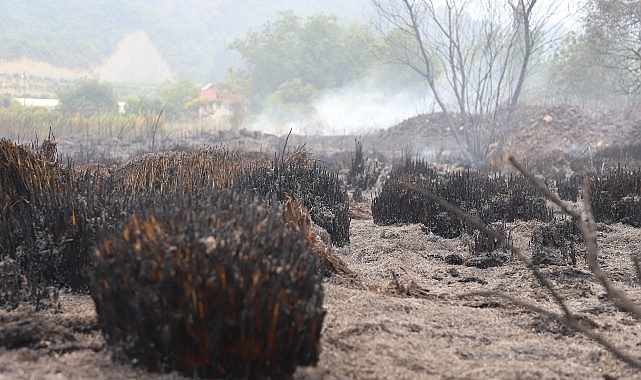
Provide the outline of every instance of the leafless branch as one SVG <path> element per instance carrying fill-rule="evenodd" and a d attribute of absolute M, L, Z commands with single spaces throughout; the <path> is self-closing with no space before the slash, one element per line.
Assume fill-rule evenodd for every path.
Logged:
<path fill-rule="evenodd" d="M 583 187 L 583 205 L 586 218 L 584 222 L 579 224 L 586 240 L 586 259 L 590 270 L 600 282 L 606 291 L 611 301 L 621 309 L 630 313 L 636 317 L 641 319 L 641 307 L 632 300 L 626 293 L 615 287 L 607 277 L 598 263 L 597 252 L 597 236 L 596 225 L 593 214 L 591 204 L 591 196 L 589 186 L 589 181 L 586 177 Z"/>
<path fill-rule="evenodd" d="M 591 195 L 589 187 L 589 179 L 585 178 L 583 186 L 583 209 L 585 214 L 585 218 L 578 212 L 572 209 L 548 189 L 542 182 L 537 179 L 518 162 L 513 156 L 508 159 L 512 165 L 527 178 L 529 179 L 533 186 L 542 192 L 545 197 L 560 207 L 568 216 L 572 217 L 579 226 L 586 240 L 586 257 L 588 265 L 591 271 L 603 286 L 611 300 L 620 308 L 638 317 L 641 317 L 641 307 L 635 303 L 622 291 L 614 287 L 605 274 L 598 263 L 597 254 L 597 241 L 596 224 L 592 213 L 591 202 Z"/>
<path fill-rule="evenodd" d="M 501 298 L 523 308 L 554 319 L 570 328 L 583 334 L 600 344 L 607 350 L 624 362 L 632 367 L 641 368 L 641 361 L 633 357 L 621 350 L 600 334 L 595 332 L 582 321 L 588 321 L 587 325 L 595 324 L 585 317 L 579 319 L 575 315 L 569 319 L 564 315 L 553 312 L 540 307 L 537 305 L 511 296 L 507 294 L 495 291 L 478 291 L 462 294 L 458 297 L 463 298 L 467 298 L 475 296 L 494 297 Z"/>
<path fill-rule="evenodd" d="M 420 194 L 436 202 L 443 208 L 495 239 L 508 248 L 533 274 L 542 287 L 550 293 L 555 302 L 562 309 L 562 314 L 553 312 L 528 302 L 500 292 L 492 291 L 465 293 L 459 297 L 484 296 L 497 297 L 502 298 L 518 306 L 552 318 L 581 333 L 598 343 L 619 359 L 632 367 L 641 368 L 641 361 L 620 349 L 602 335 L 594 331 L 583 322 L 588 318 L 580 317 L 571 310 L 550 282 L 532 262 L 515 246 L 501 234 L 490 228 L 477 218 L 451 204 L 427 189 L 422 188 L 410 183 L 402 183 L 402 187 Z M 535 188 L 542 192 L 546 198 L 561 208 L 565 213 L 576 221 L 583 233 L 586 241 L 586 255 L 588 266 L 591 272 L 602 285 L 606 291 L 610 300 L 619 308 L 637 317 L 641 317 L 641 308 L 624 292 L 613 286 L 599 265 L 597 254 L 597 236 L 596 225 L 592 211 L 590 190 L 588 177 L 584 180 L 583 189 L 583 205 L 584 215 L 574 210 L 561 200 L 530 172 L 523 167 L 514 157 L 509 157 L 511 164 L 529 180 Z M 638 260 L 634 260 L 637 276 L 641 278 Z"/>

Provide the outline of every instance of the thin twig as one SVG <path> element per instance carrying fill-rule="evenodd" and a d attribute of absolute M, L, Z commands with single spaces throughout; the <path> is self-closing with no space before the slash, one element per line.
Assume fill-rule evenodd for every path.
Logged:
<path fill-rule="evenodd" d="M 593 214 L 591 204 L 591 196 L 589 179 L 584 177 L 583 192 L 583 209 L 585 214 L 585 218 L 578 212 L 572 209 L 527 170 L 511 155 L 508 161 L 520 172 L 539 190 L 543 193 L 545 197 L 556 204 L 568 215 L 573 218 L 580 228 L 586 240 L 586 259 L 590 270 L 605 289 L 611 300 L 621 309 L 632 314 L 637 317 L 641 317 L 641 307 L 632 300 L 622 291 L 614 287 L 605 274 L 598 263 L 597 256 L 597 238 L 596 225 Z"/>
<path fill-rule="evenodd" d="M 529 180 L 534 187 L 543 193 L 546 198 L 554 203 L 561 208 L 563 212 L 572 217 L 573 219 L 578 220 L 582 219 L 580 214 L 576 211 L 570 208 L 568 204 L 563 201 L 556 195 L 549 190 L 546 185 L 539 180 L 530 172 L 526 169 L 512 156 L 510 156 L 509 161 L 521 174 Z"/>
<path fill-rule="evenodd" d="M 479 219 L 456 207 L 430 191 L 410 183 L 401 183 L 403 188 L 416 192 L 435 201 L 442 207 L 492 237 L 496 239 L 518 257 L 534 275 L 542 286 L 548 290 L 556 302 L 563 311 L 563 315 L 552 312 L 533 304 L 496 291 L 491 291 L 468 293 L 461 295 L 461 297 L 477 296 L 491 296 L 500 297 L 527 309 L 553 318 L 574 330 L 580 332 L 589 338 L 595 341 L 619 359 L 632 367 L 641 368 L 641 361 L 627 354 L 615 346 L 601 334 L 595 332 L 582 324 L 577 316 L 572 313 L 564 301 L 537 267 L 516 247 L 501 234 L 488 227 Z M 596 225 L 591 206 L 591 197 L 588 178 L 584 178 L 583 191 L 583 202 L 585 218 L 562 201 L 518 162 L 513 156 L 508 159 L 515 168 L 521 172 L 547 199 L 555 203 L 568 215 L 576 221 L 584 235 L 586 242 L 586 256 L 590 270 L 604 287 L 609 297 L 619 308 L 641 318 L 641 308 L 623 292 L 613 286 L 598 264 L 597 255 L 597 240 Z M 638 260 L 634 262 L 638 268 Z"/>
<path fill-rule="evenodd" d="M 640 285 L 641 283 L 641 266 L 638 257 L 631 255 L 631 259 L 634 265 L 635 270 L 637 278 L 637 281 Z"/>
<path fill-rule="evenodd" d="M 293 128 L 290 128 L 290 130 L 286 138 L 281 155 L 281 160 L 284 160 L 286 148 L 288 143 L 289 138 L 292 132 Z"/>
<path fill-rule="evenodd" d="M 516 305 L 537 313 L 543 315 L 553 318 L 563 324 L 574 330 L 582 333 L 597 342 L 622 361 L 629 365 L 637 368 L 641 368 L 641 361 L 633 357 L 622 351 L 606 339 L 600 334 L 596 333 L 589 328 L 582 324 L 576 316 L 572 315 L 573 318 L 569 319 L 562 314 L 558 314 L 540 307 L 536 305 L 500 292 L 494 291 L 479 291 L 462 294 L 458 297 L 463 298 L 468 298 L 474 296 L 496 297 L 504 299 Z M 588 318 L 581 318 L 592 323 L 595 323 Z"/>

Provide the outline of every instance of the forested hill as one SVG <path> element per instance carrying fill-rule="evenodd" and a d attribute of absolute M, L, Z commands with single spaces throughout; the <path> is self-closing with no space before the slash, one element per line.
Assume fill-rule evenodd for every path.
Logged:
<path fill-rule="evenodd" d="M 165 0 L 161 1 L 139 0 L 88 0 L 60 1 L 38 0 L 20 1 L 0 0 L 0 60 L 11 60 L 23 57 L 31 58 L 70 68 L 85 68 L 106 59 L 124 37 L 134 32 L 145 31 L 169 64 L 173 72 L 184 75 L 196 81 L 206 81 L 222 77 L 228 66 L 239 62 L 237 56 L 226 48 L 234 38 L 245 36 L 249 29 L 259 30 L 266 21 L 275 19 L 279 11 L 291 10 L 302 16 L 320 12 L 336 15 L 347 20 L 365 20 L 369 0 L 328 0 L 320 2 L 308 0 Z"/>

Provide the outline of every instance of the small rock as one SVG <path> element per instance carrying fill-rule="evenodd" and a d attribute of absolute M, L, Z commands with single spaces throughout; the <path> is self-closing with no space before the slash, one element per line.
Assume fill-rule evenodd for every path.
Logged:
<path fill-rule="evenodd" d="M 465 261 L 465 265 L 469 267 L 476 267 L 481 269 L 485 269 L 493 267 L 501 266 L 507 262 L 508 258 L 506 255 L 498 252 L 492 252 L 490 253 L 486 253 L 470 258 Z"/>
<path fill-rule="evenodd" d="M 445 261 L 447 264 L 456 265 L 462 265 L 464 262 L 464 260 L 462 256 L 458 254 L 450 254 L 445 257 Z"/>

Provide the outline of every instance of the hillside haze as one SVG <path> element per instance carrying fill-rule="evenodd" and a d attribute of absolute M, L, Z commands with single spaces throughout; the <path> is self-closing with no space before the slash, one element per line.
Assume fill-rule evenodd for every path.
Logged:
<path fill-rule="evenodd" d="M 171 68 L 167 62 L 163 59 L 162 55 L 148 36 L 146 32 L 142 31 L 127 35 L 119 44 L 114 54 L 98 67 L 94 71 L 101 79 L 112 82 L 142 82 L 157 83 L 170 79 L 172 73 Z"/>
<path fill-rule="evenodd" d="M 240 57 L 227 46 L 236 38 L 242 38 L 250 30 L 258 31 L 264 23 L 277 17 L 279 12 L 290 10 L 302 16 L 320 12 L 336 15 L 347 22 L 354 20 L 364 21 L 367 13 L 368 0 L 343 1 L 335 0 L 321 2 L 286 0 L 266 1 L 252 0 L 228 0 L 210 1 L 198 0 L 134 1 L 118 0 L 107 2 L 93 0 L 66 2 L 51 2 L 43 0 L 24 2 L 13 2 L 2 0 L 0 4 L 4 20 L 0 25 L 0 61 L 3 71 L 7 72 L 10 63 L 26 59 L 32 62 L 47 63 L 66 72 L 94 73 L 109 81 L 159 81 L 173 74 L 183 75 L 197 82 L 204 83 L 222 78 L 229 67 L 241 65 Z"/>

